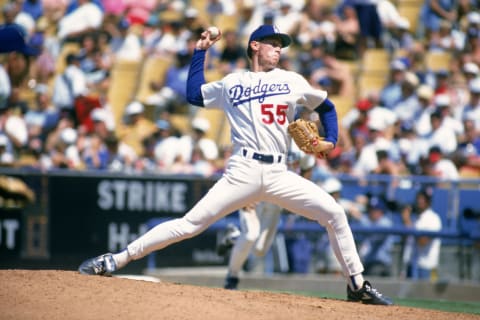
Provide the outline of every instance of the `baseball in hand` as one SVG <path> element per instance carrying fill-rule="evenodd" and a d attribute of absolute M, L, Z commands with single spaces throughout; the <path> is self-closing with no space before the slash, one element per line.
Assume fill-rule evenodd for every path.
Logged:
<path fill-rule="evenodd" d="M 220 31 L 217 27 L 213 26 L 211 26 L 206 30 L 208 31 L 210 35 L 210 39 L 212 40 L 218 37 L 220 33 Z"/>

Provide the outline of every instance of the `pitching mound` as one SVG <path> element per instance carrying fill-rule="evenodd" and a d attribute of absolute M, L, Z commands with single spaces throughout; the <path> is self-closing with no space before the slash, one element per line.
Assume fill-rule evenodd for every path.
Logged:
<path fill-rule="evenodd" d="M 201 319 L 218 320 L 289 319 L 305 320 L 310 319 L 346 320 L 351 319 L 427 319 L 446 320 L 479 319 L 475 315 L 457 314 L 396 306 L 369 306 L 337 300 L 313 298 L 295 295 L 254 291 L 230 291 L 219 288 L 210 288 L 164 282 L 157 283 L 113 277 L 84 276 L 72 271 L 42 270 L 0 270 L 0 319 L 47 319 L 51 320 L 80 319 L 113 319 L 117 320 L 146 319 Z"/>

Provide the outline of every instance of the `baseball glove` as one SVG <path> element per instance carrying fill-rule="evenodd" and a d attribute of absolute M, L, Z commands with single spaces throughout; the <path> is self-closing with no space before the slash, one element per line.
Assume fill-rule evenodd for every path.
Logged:
<path fill-rule="evenodd" d="M 288 127 L 288 131 L 291 136 L 299 148 L 304 152 L 308 154 L 314 154 L 318 156 L 324 157 L 332 148 L 332 143 L 324 140 L 325 139 L 318 134 L 318 129 L 316 125 L 313 121 L 309 121 L 302 119 L 298 119 L 295 121 L 290 123 Z"/>

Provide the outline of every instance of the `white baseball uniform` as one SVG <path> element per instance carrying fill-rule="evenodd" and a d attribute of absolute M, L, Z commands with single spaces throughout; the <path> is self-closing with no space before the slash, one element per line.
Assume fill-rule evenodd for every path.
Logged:
<path fill-rule="evenodd" d="M 246 208 L 242 208 L 239 212 L 240 229 L 241 231 L 240 236 L 236 239 L 229 258 L 228 271 L 228 276 L 238 276 L 253 247 L 253 254 L 259 257 L 263 256 L 267 253 L 271 246 L 275 237 L 282 209 L 276 205 L 266 202 L 262 202 L 257 205 Z"/>
<path fill-rule="evenodd" d="M 231 137 L 234 149 L 233 155 L 229 160 L 223 175 L 208 192 L 184 217 L 172 220 L 158 225 L 126 247 L 131 258 L 137 259 L 171 244 L 194 236 L 207 229 L 209 225 L 229 214 L 252 203 L 264 201 L 273 203 L 281 207 L 315 221 L 326 227 L 332 247 L 342 267 L 344 275 L 348 277 L 363 272 L 363 266 L 358 255 L 353 237 L 344 209 L 327 193 L 316 184 L 287 169 L 286 160 L 291 140 L 287 132 L 287 125 L 294 119 L 297 103 L 301 103 L 306 107 L 312 110 L 319 106 L 327 96 L 327 92 L 313 89 L 302 76 L 294 72 L 277 69 L 266 72 L 258 72 L 244 71 L 228 75 L 221 80 L 202 85 L 201 89 L 205 107 L 223 109 L 231 125 Z"/>

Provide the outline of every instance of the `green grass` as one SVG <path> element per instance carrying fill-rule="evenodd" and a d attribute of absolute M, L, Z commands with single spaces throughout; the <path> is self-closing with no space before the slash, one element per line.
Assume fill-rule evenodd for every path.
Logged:
<path fill-rule="evenodd" d="M 459 312 L 472 314 L 476 314 L 480 315 L 480 303 L 470 302 L 447 301 L 443 300 L 423 300 L 405 299 L 401 299 L 398 303 L 399 305 L 415 307 L 419 308 L 432 309 L 444 311 L 455 312 Z"/>
<path fill-rule="evenodd" d="M 480 302 L 460 302 L 456 301 L 436 300 L 410 299 L 402 298 L 395 298 L 393 302 L 397 305 L 404 306 L 427 309 L 444 311 L 465 313 L 472 314 L 476 314 L 480 315 Z M 317 292 L 306 292 L 296 291 L 294 292 L 287 292 L 293 294 L 300 294 L 300 295 L 317 297 L 342 300 L 345 300 L 345 296 L 326 294 L 321 293 Z"/>

